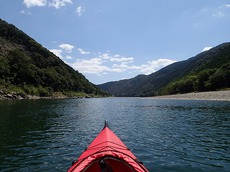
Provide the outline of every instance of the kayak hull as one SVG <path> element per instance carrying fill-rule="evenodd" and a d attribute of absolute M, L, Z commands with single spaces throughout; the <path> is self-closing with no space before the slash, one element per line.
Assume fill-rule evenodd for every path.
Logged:
<path fill-rule="evenodd" d="M 109 129 L 107 124 L 106 123 L 103 129 L 88 147 L 77 160 L 68 171 L 69 172 L 100 172 L 105 171 L 105 172 L 109 171 L 110 172 L 134 172 L 132 171 L 139 172 L 146 172 L 148 171 L 145 167 L 134 155 L 124 144 L 113 132 Z"/>

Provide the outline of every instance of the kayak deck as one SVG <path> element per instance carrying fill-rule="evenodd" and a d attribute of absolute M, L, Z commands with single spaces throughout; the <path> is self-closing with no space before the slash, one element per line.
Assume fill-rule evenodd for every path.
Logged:
<path fill-rule="evenodd" d="M 133 171 L 142 172 L 146 172 L 148 171 L 144 166 L 134 155 L 124 144 L 109 128 L 106 122 L 105 125 L 101 132 L 98 135 L 72 166 L 68 171 L 69 172 L 80 172 L 78 171 L 87 172 L 135 172 Z"/>

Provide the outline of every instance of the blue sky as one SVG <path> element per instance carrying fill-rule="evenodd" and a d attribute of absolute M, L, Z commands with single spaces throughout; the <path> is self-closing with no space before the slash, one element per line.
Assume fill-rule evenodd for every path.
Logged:
<path fill-rule="evenodd" d="M 230 34 L 230 0 L 15 0 L 2 0 L 0 3 L 0 18 L 14 25 L 23 31 L 45 47 L 57 55 L 64 61 L 75 69 L 84 74 L 88 80 L 95 84 L 135 77 L 140 74 L 150 74 L 171 63 L 178 61 L 185 60 L 201 52 L 224 42 L 229 42 Z"/>

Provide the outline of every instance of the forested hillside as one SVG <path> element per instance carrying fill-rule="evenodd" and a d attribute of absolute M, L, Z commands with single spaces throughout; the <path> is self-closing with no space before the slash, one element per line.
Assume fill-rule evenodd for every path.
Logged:
<path fill-rule="evenodd" d="M 193 70 L 187 75 L 175 81 L 169 83 L 166 87 L 162 88 L 161 93 L 162 94 L 171 94 L 184 93 L 193 92 L 212 91 L 221 89 L 230 88 L 230 45 L 229 43 L 225 43 L 212 49 L 197 56 L 197 58 L 201 59 L 202 60 L 198 63 L 197 63 Z"/>
<path fill-rule="evenodd" d="M 29 95 L 46 96 L 60 95 L 71 96 L 93 96 L 97 95 L 101 96 L 106 94 L 94 85 L 87 80 L 82 74 L 76 71 L 66 64 L 59 58 L 36 42 L 36 41 L 18 29 L 14 26 L 0 19 L 0 93 L 3 94 L 7 93 L 14 92 L 23 96 Z"/>
<path fill-rule="evenodd" d="M 140 75 L 134 78 L 113 82 L 102 84 L 98 86 L 105 91 L 107 91 L 116 96 L 152 96 L 166 94 L 171 94 L 184 93 L 196 91 L 209 91 L 228 88 L 230 87 L 230 43 L 225 43 L 206 51 L 201 53 L 185 61 L 177 62 L 165 67 L 158 71 L 149 75 Z"/>

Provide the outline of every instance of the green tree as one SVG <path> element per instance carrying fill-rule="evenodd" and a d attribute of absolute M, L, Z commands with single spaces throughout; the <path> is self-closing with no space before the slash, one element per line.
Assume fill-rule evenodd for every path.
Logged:
<path fill-rule="evenodd" d="M 10 72 L 10 68 L 8 59 L 2 56 L 0 56 L 0 78 L 3 82 L 7 82 L 9 78 Z"/>
<path fill-rule="evenodd" d="M 213 75 L 213 73 L 217 70 L 215 69 L 205 69 L 201 71 L 200 71 L 197 76 L 197 81 L 195 86 L 195 90 L 198 91 L 207 91 L 208 89 L 208 88 L 204 86 L 208 84 L 204 84 L 209 80 L 209 77 Z"/>
<path fill-rule="evenodd" d="M 210 77 L 209 81 L 212 87 L 212 89 L 229 88 L 230 86 L 230 63 L 226 63 L 228 64 L 225 64 Z"/>

